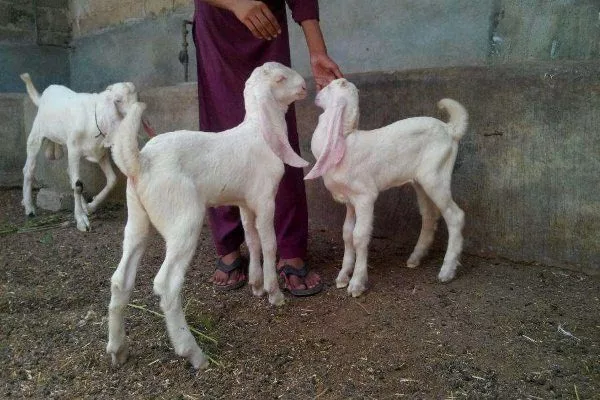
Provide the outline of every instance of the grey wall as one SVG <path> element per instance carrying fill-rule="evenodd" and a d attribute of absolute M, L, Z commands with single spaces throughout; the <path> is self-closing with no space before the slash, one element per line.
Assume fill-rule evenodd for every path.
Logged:
<path fill-rule="evenodd" d="M 455 66 L 476 66 L 518 63 L 529 61 L 600 60 L 600 3 L 596 0 L 526 0 L 454 0 L 450 1 L 428 0 L 380 0 L 368 2 L 361 0 L 321 0 L 321 24 L 331 55 L 346 73 L 388 70 L 392 71 Z M 143 87 L 168 85 L 183 81 L 183 70 L 177 59 L 181 44 L 181 20 L 191 18 L 193 7 L 184 7 L 174 13 L 106 29 L 95 34 L 74 39 L 71 63 L 71 79 L 74 86 L 82 90 L 98 90 L 112 82 L 120 80 L 132 80 Z M 304 75 L 310 76 L 309 62 L 302 30 L 296 23 L 290 23 L 290 30 L 293 66 Z M 189 35 L 190 80 L 195 80 L 193 43 Z"/>
<path fill-rule="evenodd" d="M 24 96 L 20 94 L 0 94 L 0 131 L 0 136 L 2 143 L 0 147 L 0 186 L 5 187 L 19 186 L 22 182 L 22 175 L 21 171 L 25 162 L 25 147 L 27 135 L 26 112 L 26 108 L 28 105 Z"/>
<path fill-rule="evenodd" d="M 0 44 L 0 93 L 5 92 L 25 92 L 25 87 L 19 76 L 22 72 L 29 72 L 36 86 L 40 92 L 51 84 L 57 84 L 70 85 L 70 77 L 69 56 L 68 49 L 59 47 L 22 44 L 16 44 L 4 45 Z"/>
<path fill-rule="evenodd" d="M 368 2 L 361 0 L 328 0 L 321 2 L 321 22 L 330 53 L 345 73 L 389 70 L 393 71 L 468 65 L 473 66 L 507 64 L 527 61 L 600 60 L 600 2 L 596 0 L 454 0 L 450 1 L 426 0 L 380 0 Z M 69 83 L 78 91 L 97 91 L 116 81 L 130 80 L 142 87 L 170 85 L 183 81 L 183 69 L 177 58 L 181 45 L 181 21 L 192 17 L 192 6 L 181 8 L 172 13 L 110 27 L 73 40 L 70 62 L 64 59 L 67 51 L 63 49 L 46 50 L 36 53 L 36 48 L 23 48 L 21 57 L 15 55 L 18 51 L 2 45 L 2 39 L 9 37 L 5 28 L 4 38 L 0 20 L 0 91 L 22 90 L 16 74 L 34 62 L 47 66 L 47 70 L 32 68 L 42 87 L 48 82 Z M 305 76 L 311 75 L 302 30 L 292 22 L 290 27 L 293 65 Z M 195 80 L 195 54 L 190 34 L 190 81 Z M 48 6 L 60 7 L 64 0 L 47 0 Z M 44 18 L 57 24 L 60 17 Z M 0 0 L 0 16 L 3 4 L 13 0 Z"/>
<path fill-rule="evenodd" d="M 382 70 L 400 70 L 444 66 L 467 65 L 479 65 L 485 63 L 488 51 L 488 36 L 493 4 L 493 0 L 458 0 L 450 1 L 428 0 L 389 0 L 367 1 L 329 0 L 321 2 L 321 23 L 330 54 L 338 63 L 345 73 L 349 73 Z M 293 29 L 291 33 L 292 43 L 295 50 L 293 60 L 295 67 L 307 74 L 309 70 L 308 56 L 303 35 L 301 29 Z"/>
<path fill-rule="evenodd" d="M 182 46 L 182 20 L 190 18 L 191 8 L 161 17 L 153 18 L 138 22 L 120 25 L 97 34 L 85 36 L 74 40 L 71 56 L 71 79 L 74 90 L 83 91 L 94 91 L 101 90 L 109 84 L 120 81 L 131 81 L 140 88 L 170 85 L 184 81 L 184 68 L 177 58 Z M 190 80 L 196 80 L 196 68 L 195 53 L 190 31 L 188 35 L 190 64 Z"/>
<path fill-rule="evenodd" d="M 429 0 L 381 0 L 373 1 L 351 0 L 329 0 L 321 2 L 321 23 L 330 53 L 346 73 L 386 70 L 400 70 L 469 65 L 482 65 L 540 60 L 579 60 L 600 59 L 600 2 L 596 0 L 456 0 L 449 1 Z M 309 71 L 309 62 L 301 29 L 292 29 L 293 62 L 296 68 L 307 75 Z"/>
<path fill-rule="evenodd" d="M 466 249 L 470 253 L 499 255 L 518 260 L 537 262 L 599 272 L 597 257 L 600 252 L 597 232 L 600 228 L 599 168 L 600 140 L 600 2 L 596 0 L 484 0 L 480 1 L 386 0 L 329 0 L 321 2 L 322 25 L 331 54 L 361 90 L 361 122 L 364 128 L 377 127 L 397 119 L 417 115 L 436 115 L 435 102 L 448 95 L 464 103 L 471 113 L 471 127 L 460 148 L 454 178 L 454 192 L 458 203 L 467 212 Z M 131 80 L 142 90 L 141 98 L 149 104 L 147 115 L 159 131 L 196 126 L 197 100 L 195 84 L 178 85 L 183 79 L 183 69 L 176 57 L 181 47 L 181 20 L 191 17 L 191 7 L 168 15 L 113 27 L 73 40 L 69 68 L 72 88 L 82 91 L 100 90 L 113 81 Z M 393 238 L 401 249 L 412 247 L 418 234 L 419 218 L 410 187 L 388 191 L 378 200 L 375 235 Z M 340 228 L 344 209 L 332 202 L 320 182 L 308 183 L 312 223 Z M 304 154 L 309 154 L 309 137 L 316 123 L 317 109 L 307 100 L 297 106 Z M 294 66 L 303 74 L 310 75 L 301 30 L 291 23 Z M 67 183 L 63 167 L 45 166 L 38 178 L 62 188 Z M 193 50 L 190 36 L 190 80 L 195 80 Z M 21 146 L 19 132 L 13 132 L 16 145 Z M 98 174 L 99 170 L 93 166 L 89 174 Z M 40 90 L 45 86 L 33 77 Z M 164 89 L 149 89 L 159 86 L 171 86 Z"/>
<path fill-rule="evenodd" d="M 39 0 L 35 2 L 18 0 L 0 0 L 0 92 L 22 92 L 24 88 L 18 76 L 24 72 L 29 72 L 37 85 L 43 88 L 53 83 L 70 84 L 69 54 L 67 46 L 71 38 L 71 30 L 68 14 L 68 0 Z"/>
<path fill-rule="evenodd" d="M 460 144 L 453 177 L 453 193 L 456 201 L 466 214 L 465 248 L 468 252 L 484 255 L 500 255 L 511 259 L 586 270 L 599 274 L 600 190 L 600 62 L 581 63 L 563 62 L 490 67 L 459 67 L 387 74 L 375 73 L 352 75 L 351 79 L 359 86 L 361 107 L 361 127 L 368 130 L 402 118 L 423 115 L 447 118 L 436 110 L 436 102 L 443 97 L 452 97 L 463 103 L 470 113 L 470 128 Z M 417 238 L 420 220 L 412 191 L 408 188 L 386 191 L 377 202 L 374 235 L 392 238 L 397 246 L 409 252 L 400 256 L 407 257 Z M 308 185 L 313 222 L 329 229 L 333 226 L 341 229 L 344 213 L 344 208 L 324 200 L 328 195 L 321 182 Z M 310 154 L 309 140 L 319 112 L 310 102 L 299 103 L 299 124 L 304 154 Z M 445 245 L 444 233 L 438 235 L 437 246 Z"/>
<path fill-rule="evenodd" d="M 463 103 L 470 113 L 469 130 L 461 141 L 453 178 L 454 199 L 466 213 L 465 250 L 471 254 L 504 256 L 514 260 L 541 263 L 600 273 L 598 233 L 600 229 L 600 112 L 600 63 L 592 62 L 548 62 L 513 66 L 444 68 L 405 72 L 352 74 L 348 76 L 360 89 L 361 129 L 376 128 L 402 118 L 425 115 L 446 119 L 437 109 L 436 102 L 444 97 L 451 97 Z M 408 186 L 383 192 L 376 204 L 374 236 L 390 238 L 390 249 L 398 253 L 399 265 L 405 261 L 418 238 L 420 218 L 412 189 Z M 143 91 L 139 97 L 148 104 L 147 117 L 158 132 L 170 131 L 174 127 L 192 129 L 196 128 L 196 86 L 192 84 Z M 337 234 L 341 243 L 341 231 L 344 215 L 344 206 L 335 203 L 320 180 L 307 181 L 310 224 Z M 298 123 L 303 157 L 311 161 L 310 140 L 320 111 L 312 104 L 313 92 L 308 99 L 297 104 Z M 441 250 L 445 245 L 445 224 L 441 221 L 435 246 Z"/>

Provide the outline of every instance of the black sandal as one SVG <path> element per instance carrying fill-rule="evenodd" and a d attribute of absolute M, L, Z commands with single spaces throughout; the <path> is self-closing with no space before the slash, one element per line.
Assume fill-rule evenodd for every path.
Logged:
<path fill-rule="evenodd" d="M 285 265 L 278 270 L 279 278 L 281 284 L 285 290 L 289 291 L 292 295 L 300 297 L 301 296 L 310 296 L 319 293 L 323 288 L 323 283 L 321 282 L 313 287 L 304 289 L 291 289 L 289 279 L 290 276 L 297 276 L 301 278 L 305 278 L 309 272 L 305 264 L 302 268 L 296 268 L 289 265 Z"/>
<path fill-rule="evenodd" d="M 230 284 L 220 285 L 213 282 L 213 287 L 220 291 L 227 291 L 234 290 L 240 288 L 245 285 L 248 281 L 248 263 L 243 257 L 237 257 L 230 265 L 224 264 L 220 257 L 216 262 L 216 266 L 215 271 L 218 270 L 225 273 L 229 276 L 233 271 L 238 270 L 243 274 L 244 274 L 245 278 L 241 279 L 236 282 Z"/>

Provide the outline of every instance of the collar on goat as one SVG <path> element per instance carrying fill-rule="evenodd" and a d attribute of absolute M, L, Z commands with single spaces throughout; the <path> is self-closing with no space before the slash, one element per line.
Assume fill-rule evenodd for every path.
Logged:
<path fill-rule="evenodd" d="M 152 138 L 156 136 L 156 134 L 155 130 L 151 127 L 149 123 L 142 119 L 142 123 L 144 130 L 149 137 Z M 106 134 L 101 130 L 98 123 L 96 105 L 94 109 L 95 117 L 95 123 L 97 128 L 99 132 L 95 137 L 96 138 L 101 137 L 106 138 Z"/>
<path fill-rule="evenodd" d="M 96 126 L 99 132 L 99 134 L 94 137 L 96 138 L 100 137 L 98 136 L 106 137 L 106 133 L 105 135 L 100 128 L 98 123 L 97 114 L 96 106 L 95 104 L 94 110 L 95 116 L 95 120 Z"/>

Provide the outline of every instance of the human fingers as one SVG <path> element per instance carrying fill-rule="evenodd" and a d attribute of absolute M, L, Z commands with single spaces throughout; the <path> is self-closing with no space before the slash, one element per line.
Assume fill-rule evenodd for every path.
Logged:
<path fill-rule="evenodd" d="M 261 9 L 263 15 L 268 22 L 269 23 L 271 32 L 274 37 L 281 33 L 281 28 L 276 18 L 268 7 L 268 6 L 264 5 Z"/>
<path fill-rule="evenodd" d="M 255 28 L 258 32 L 260 36 L 261 39 L 270 40 L 272 39 L 272 35 L 268 32 L 264 23 L 261 19 L 262 15 L 256 14 L 257 15 L 253 15 L 250 19 Z"/>
<path fill-rule="evenodd" d="M 244 20 L 243 22 L 245 26 L 249 29 L 254 37 L 258 39 L 262 39 L 262 37 L 260 33 L 256 28 L 252 22 L 251 20 Z"/>

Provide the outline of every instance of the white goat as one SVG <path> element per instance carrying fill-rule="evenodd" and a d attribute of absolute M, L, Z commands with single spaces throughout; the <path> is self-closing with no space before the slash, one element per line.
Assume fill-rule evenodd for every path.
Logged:
<path fill-rule="evenodd" d="M 67 146 L 68 162 L 68 170 L 71 186 L 74 192 L 74 213 L 78 230 L 89 231 L 90 225 L 87 215 L 95 211 L 116 184 L 116 176 L 110 164 L 108 149 L 110 145 L 110 137 L 117 127 L 131 104 L 137 101 L 137 94 L 132 83 L 118 83 L 110 86 L 102 93 L 77 93 L 61 85 L 51 85 L 40 96 L 33 84 L 28 73 L 21 75 L 31 99 L 38 109 L 27 143 L 27 159 L 23 171 L 24 177 L 22 202 L 26 215 L 35 216 L 35 209 L 32 199 L 32 184 L 37 154 L 43 143 L 46 157 L 50 159 L 59 159 L 62 155 L 62 146 Z M 83 185 L 80 179 L 80 157 L 84 157 L 89 161 L 98 163 L 106 177 L 106 185 L 91 203 L 87 204 L 82 195 Z"/>
<path fill-rule="evenodd" d="M 468 115 L 463 106 L 451 99 L 443 99 L 437 105 L 451 114 L 448 124 L 434 118 L 420 117 L 405 119 L 379 129 L 368 131 L 357 130 L 359 113 L 358 91 L 353 84 L 344 79 L 338 79 L 331 83 L 319 93 L 315 103 L 324 110 L 312 138 L 311 149 L 318 162 L 304 179 L 311 179 L 322 175 L 325 185 L 335 200 L 346 204 L 347 209 L 343 232 L 345 248 L 342 267 L 336 279 L 337 288 L 348 287 L 348 293 L 356 298 L 366 290 L 367 278 L 367 257 L 373 219 L 374 205 L 380 191 L 411 182 L 416 192 L 422 220 L 422 228 L 417 244 L 407 263 L 410 268 L 418 266 L 433 240 L 437 222 L 441 212 L 447 224 L 449 236 L 447 251 L 438 277 L 443 283 L 453 279 L 462 247 L 462 229 L 464 222 L 464 213 L 454 202 L 451 195 L 451 176 L 457 152 L 458 142 L 466 131 Z"/>
<path fill-rule="evenodd" d="M 253 71 L 246 83 L 244 94 L 246 115 L 242 123 L 235 128 L 219 133 L 179 131 L 162 134 L 149 141 L 140 153 L 137 146 L 136 134 L 145 105 L 137 103 L 125 118 L 114 140 L 112 151 L 115 163 L 128 178 L 127 185 L 128 220 L 125 228 L 122 258 L 111 280 L 111 301 L 109 307 L 109 338 L 107 350 L 116 366 L 127 359 L 127 345 L 123 323 L 123 312 L 133 288 L 136 271 L 147 241 L 149 225 L 153 224 L 166 241 L 166 257 L 154 280 L 154 292 L 161 297 L 160 304 L 165 316 L 168 333 L 177 355 L 186 357 L 195 368 L 206 367 L 209 363 L 191 334 L 182 311 L 180 294 L 185 274 L 195 250 L 207 206 L 230 205 L 239 206 L 250 258 L 249 267 L 249 283 L 255 296 L 263 296 L 267 291 L 270 304 L 281 305 L 285 300 L 279 288 L 275 271 L 276 241 L 274 229 L 275 196 L 284 171 L 284 162 L 295 167 L 303 167 L 308 164 L 293 151 L 288 141 L 285 114 L 290 103 L 306 96 L 304 79 L 294 71 L 278 63 L 267 63 Z M 260 265 L 261 244 L 263 256 L 263 274 Z"/>

